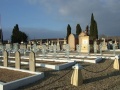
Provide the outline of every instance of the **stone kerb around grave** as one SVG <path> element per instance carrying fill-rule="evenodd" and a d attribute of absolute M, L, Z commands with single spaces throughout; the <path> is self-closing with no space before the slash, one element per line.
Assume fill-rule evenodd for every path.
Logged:
<path fill-rule="evenodd" d="M 8 65 L 8 52 L 5 50 L 3 53 L 3 57 L 4 67 L 7 67 Z"/>
<path fill-rule="evenodd" d="M 29 55 L 29 70 L 35 72 L 36 67 L 35 66 L 35 54 L 32 50 Z"/>
<path fill-rule="evenodd" d="M 20 69 L 21 67 L 21 59 L 20 56 L 21 58 L 20 53 L 18 50 L 15 54 L 15 68 Z"/>

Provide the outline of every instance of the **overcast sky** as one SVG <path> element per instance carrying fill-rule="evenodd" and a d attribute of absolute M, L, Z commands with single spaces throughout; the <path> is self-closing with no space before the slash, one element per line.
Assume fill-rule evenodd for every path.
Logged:
<path fill-rule="evenodd" d="M 69 23 L 72 29 L 72 33 L 75 33 L 77 23 L 78 24 L 79 23 L 83 31 L 87 27 L 85 26 L 90 25 L 91 15 L 93 12 L 95 20 L 97 21 L 98 29 L 99 34 L 104 34 L 108 36 L 120 36 L 120 0 L 0 0 L 0 6 L 1 22 L 1 26 L 3 31 L 4 39 L 10 39 L 10 35 L 11 37 L 13 27 L 17 24 L 19 25 L 20 30 L 26 32 L 30 38 L 30 39 L 37 38 L 58 38 L 65 37 L 66 35 L 67 30 L 66 29 Z"/>

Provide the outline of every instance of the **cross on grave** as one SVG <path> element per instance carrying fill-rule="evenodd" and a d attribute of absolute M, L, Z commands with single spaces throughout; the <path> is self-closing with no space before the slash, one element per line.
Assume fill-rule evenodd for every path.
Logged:
<path fill-rule="evenodd" d="M 80 55 L 80 48 L 81 50 L 80 45 L 77 44 L 76 47 L 77 54 Z"/>
<path fill-rule="evenodd" d="M 53 50 L 53 46 L 49 45 L 49 52 L 52 52 Z"/>
<path fill-rule="evenodd" d="M 102 54 L 102 44 L 99 45 L 100 51 L 101 56 Z"/>
<path fill-rule="evenodd" d="M 53 45 L 53 55 L 55 59 L 56 57 L 56 45 Z"/>
<path fill-rule="evenodd" d="M 57 45 L 57 50 L 59 53 L 60 49 L 60 45 Z"/>
<path fill-rule="evenodd" d="M 95 40 L 94 45 L 94 53 L 96 56 L 97 50 L 97 45 Z"/>
<path fill-rule="evenodd" d="M 5 46 L 1 45 L 0 46 L 1 57 L 3 55 L 4 47 Z"/>
<path fill-rule="evenodd" d="M 66 52 L 65 50 L 67 58 L 68 60 L 69 58 L 69 53 L 70 49 L 69 44 L 66 44 Z"/>
<path fill-rule="evenodd" d="M 115 56 L 115 44 L 113 44 L 113 53 Z"/>
<path fill-rule="evenodd" d="M 44 45 L 42 45 L 42 49 L 43 59 L 46 55 L 45 53 L 46 51 L 46 46 Z"/>
<path fill-rule="evenodd" d="M 13 48 L 13 52 L 16 52 L 18 49 L 18 43 L 14 43 Z"/>
<path fill-rule="evenodd" d="M 36 44 L 35 43 L 32 47 L 32 51 L 35 52 L 35 55 L 39 50 Z"/>

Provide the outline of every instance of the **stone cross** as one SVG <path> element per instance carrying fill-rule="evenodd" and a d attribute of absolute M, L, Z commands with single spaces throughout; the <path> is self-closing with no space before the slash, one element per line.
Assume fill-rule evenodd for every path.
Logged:
<path fill-rule="evenodd" d="M 69 58 L 69 51 L 70 49 L 69 44 L 66 44 L 66 54 L 68 60 Z"/>
<path fill-rule="evenodd" d="M 115 44 L 113 44 L 113 53 L 115 56 Z"/>
<path fill-rule="evenodd" d="M 53 40 L 51 43 L 51 46 L 53 46 Z"/>
<path fill-rule="evenodd" d="M 43 57 L 45 57 L 46 47 L 45 45 L 42 45 L 42 51 Z"/>
<path fill-rule="evenodd" d="M 59 46 L 59 39 L 57 39 L 57 46 Z"/>
<path fill-rule="evenodd" d="M 8 65 L 8 53 L 9 52 L 5 51 L 3 53 L 3 58 L 4 62 L 3 60 L 4 64 L 4 67 L 7 67 Z"/>
<path fill-rule="evenodd" d="M 21 63 L 20 52 L 18 50 L 15 54 L 15 68 L 20 69 L 21 67 Z"/>
<path fill-rule="evenodd" d="M 53 55 L 55 59 L 56 57 L 56 45 L 54 45 L 53 48 L 54 55 Z"/>
<path fill-rule="evenodd" d="M 76 46 L 78 55 L 80 54 L 80 45 L 77 44 Z"/>
<path fill-rule="evenodd" d="M 101 56 L 102 54 L 102 44 L 99 45 L 100 51 Z"/>
<path fill-rule="evenodd" d="M 97 44 L 95 40 L 94 42 L 94 52 L 95 56 L 97 52 Z"/>
<path fill-rule="evenodd" d="M 35 72 L 36 67 L 34 66 L 36 66 L 35 59 L 35 54 L 32 50 L 29 55 L 29 70 Z"/>

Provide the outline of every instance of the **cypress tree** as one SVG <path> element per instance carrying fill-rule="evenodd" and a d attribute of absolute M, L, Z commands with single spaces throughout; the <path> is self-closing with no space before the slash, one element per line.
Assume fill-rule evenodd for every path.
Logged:
<path fill-rule="evenodd" d="M 90 40 L 98 39 L 98 32 L 97 23 L 94 19 L 93 13 L 92 12 L 91 19 L 90 32 Z"/>
<path fill-rule="evenodd" d="M 80 24 L 77 24 L 76 29 L 76 35 L 79 35 L 80 34 L 82 30 Z"/>
<path fill-rule="evenodd" d="M 94 19 L 93 12 L 91 16 L 91 20 L 90 31 L 90 39 L 93 40 L 94 38 Z"/>
<path fill-rule="evenodd" d="M 98 39 L 98 32 L 97 23 L 94 19 L 94 29 L 95 39 Z"/>
<path fill-rule="evenodd" d="M 71 27 L 68 23 L 67 30 L 67 34 L 66 39 L 68 42 L 68 38 L 71 33 Z"/>

